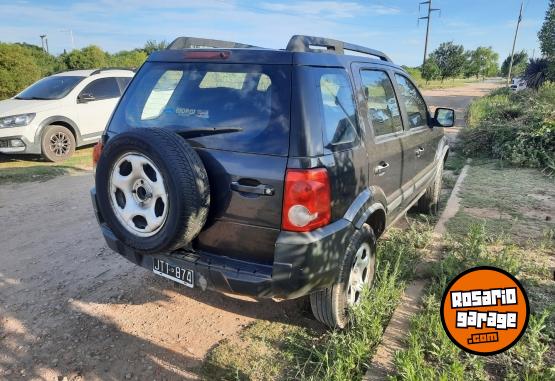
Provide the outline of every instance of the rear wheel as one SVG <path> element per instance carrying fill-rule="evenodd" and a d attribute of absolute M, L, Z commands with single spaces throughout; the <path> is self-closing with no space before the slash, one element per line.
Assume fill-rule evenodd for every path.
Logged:
<path fill-rule="evenodd" d="M 41 146 L 41 151 L 44 158 L 49 161 L 54 162 L 60 162 L 66 160 L 74 154 L 76 145 L 75 138 L 70 130 L 64 126 L 52 125 L 47 127 L 42 135 Z"/>
<path fill-rule="evenodd" d="M 347 250 L 337 283 L 328 288 L 314 292 L 310 296 L 310 300 L 313 313 L 316 319 L 331 328 L 345 328 L 348 324 L 348 309 L 360 303 L 362 299 L 362 293 L 365 286 L 372 286 L 375 272 L 375 236 L 373 231 L 368 224 L 364 224 L 360 229 L 355 232 L 347 248 Z"/>
<path fill-rule="evenodd" d="M 433 215 L 437 215 L 439 211 L 439 204 L 441 191 L 442 187 L 443 169 L 443 160 L 438 165 L 433 183 L 427 188 L 425 193 L 418 201 L 416 205 L 416 209 L 418 212 Z"/>

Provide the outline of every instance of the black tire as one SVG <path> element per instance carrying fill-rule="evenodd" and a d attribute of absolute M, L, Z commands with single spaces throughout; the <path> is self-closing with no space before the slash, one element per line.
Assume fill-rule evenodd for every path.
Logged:
<path fill-rule="evenodd" d="M 370 248 L 370 264 L 371 268 L 367 280 L 367 285 L 372 286 L 375 276 L 375 250 L 376 240 L 374 232 L 369 225 L 365 224 L 354 233 L 348 246 L 337 282 L 331 287 L 321 290 L 316 291 L 310 294 L 310 302 L 313 314 L 318 321 L 333 329 L 337 328 L 342 329 L 348 326 L 349 320 L 348 312 L 349 308 L 348 299 L 348 285 L 350 274 L 354 264 L 355 256 L 358 250 L 364 243 L 368 243 Z"/>
<path fill-rule="evenodd" d="M 432 215 L 437 215 L 439 211 L 439 204 L 442 187 L 443 171 L 443 161 L 441 161 L 437 168 L 434 180 L 426 190 L 426 192 L 421 197 L 418 201 L 415 208 L 417 212 Z"/>
<path fill-rule="evenodd" d="M 186 246 L 199 234 L 206 221 L 210 203 L 210 190 L 208 176 L 200 158 L 193 148 L 181 137 L 173 132 L 157 128 L 139 129 L 119 134 L 110 139 L 103 151 L 96 168 L 96 190 L 99 209 L 106 223 L 124 244 L 142 253 L 153 253 L 174 250 Z M 149 159 L 157 168 L 162 178 L 162 182 L 167 194 L 167 215 L 162 225 L 154 235 L 146 237 L 135 234 L 122 224 L 115 214 L 110 192 L 110 178 L 113 168 L 121 157 L 131 153 L 137 153 Z"/>
<path fill-rule="evenodd" d="M 42 156 L 47 160 L 53 162 L 61 162 L 66 160 L 72 156 L 75 151 L 76 143 L 73 133 L 66 127 L 59 125 L 51 125 L 46 127 L 42 134 L 41 143 L 41 148 Z"/>

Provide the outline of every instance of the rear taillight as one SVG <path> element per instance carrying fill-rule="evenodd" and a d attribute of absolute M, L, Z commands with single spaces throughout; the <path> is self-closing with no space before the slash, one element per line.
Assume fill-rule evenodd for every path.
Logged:
<path fill-rule="evenodd" d="M 287 170 L 285 181 L 285 186 L 282 217 L 282 229 L 289 231 L 307 232 L 328 224 L 331 219 L 331 194 L 328 174 L 325 168 L 303 170 L 293 169 Z"/>
<path fill-rule="evenodd" d="M 96 167 L 103 149 L 103 143 L 100 141 L 94 146 L 92 155 L 93 163 L 93 167 Z"/>

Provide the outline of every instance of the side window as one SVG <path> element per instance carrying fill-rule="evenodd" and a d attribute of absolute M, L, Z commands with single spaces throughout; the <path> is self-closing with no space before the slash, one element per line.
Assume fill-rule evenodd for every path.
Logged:
<path fill-rule="evenodd" d="M 401 90 L 401 98 L 404 103 L 408 115 L 408 119 L 410 128 L 414 128 L 427 125 L 428 116 L 426 103 L 414 85 L 405 77 L 399 74 L 395 74 L 396 80 Z"/>
<path fill-rule="evenodd" d="M 120 88 L 120 93 L 123 94 L 123 93 L 127 87 L 130 82 L 132 78 L 130 77 L 118 77 L 116 78 Z"/>
<path fill-rule="evenodd" d="M 92 95 L 95 99 L 93 100 L 100 100 L 120 97 L 120 89 L 117 82 L 115 78 L 111 77 L 109 78 L 102 78 L 95 80 L 86 86 L 81 92 L 81 94 L 88 94 Z"/>
<path fill-rule="evenodd" d="M 399 106 L 397 101 L 392 83 L 386 72 L 377 70 L 363 70 L 361 76 L 364 90 L 367 100 L 367 114 L 373 125 L 375 136 L 379 136 L 404 130 L 403 129 Z"/>
<path fill-rule="evenodd" d="M 349 79 L 345 73 L 337 71 L 339 73 L 325 73 L 320 76 L 319 85 L 323 109 L 324 127 L 324 139 L 327 147 L 332 148 L 335 146 L 355 142 L 357 135 L 357 130 L 356 111 L 353 99 L 352 88 Z"/>

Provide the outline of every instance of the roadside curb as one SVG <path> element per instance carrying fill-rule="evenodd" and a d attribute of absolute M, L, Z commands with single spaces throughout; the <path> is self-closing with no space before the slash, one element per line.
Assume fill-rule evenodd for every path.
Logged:
<path fill-rule="evenodd" d="M 450 195 L 446 206 L 434 228 L 433 235 L 433 243 L 429 255 L 425 257 L 415 270 L 415 279 L 407 287 L 385 330 L 380 343 L 373 357 L 368 370 L 362 379 L 364 381 L 386 380 L 395 370 L 394 361 L 395 353 L 405 348 L 406 337 L 409 331 L 411 318 L 420 310 L 421 302 L 429 277 L 428 271 L 431 263 L 435 262 L 440 258 L 442 247 L 442 238 L 446 231 L 446 224 L 458 211 L 460 207 L 460 201 L 459 192 L 470 165 L 466 164 L 463 168 Z"/>

